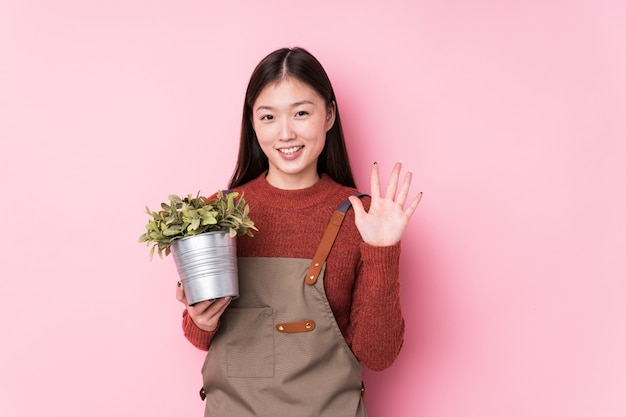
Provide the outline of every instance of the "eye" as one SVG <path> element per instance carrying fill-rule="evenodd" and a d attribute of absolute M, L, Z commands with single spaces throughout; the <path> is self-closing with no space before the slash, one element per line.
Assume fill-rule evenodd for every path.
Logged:
<path fill-rule="evenodd" d="M 274 116 L 270 115 L 265 115 L 261 117 L 261 120 L 269 121 L 274 119 Z"/>
<path fill-rule="evenodd" d="M 308 115 L 309 113 L 306 111 L 298 111 L 296 114 L 297 117 L 303 117 Z"/>

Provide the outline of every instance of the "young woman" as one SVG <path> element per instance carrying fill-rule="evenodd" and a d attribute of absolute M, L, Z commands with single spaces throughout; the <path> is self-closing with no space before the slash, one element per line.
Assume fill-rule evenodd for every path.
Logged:
<path fill-rule="evenodd" d="M 235 300 L 221 299 L 188 306 L 182 286 L 177 289 L 177 298 L 188 307 L 183 313 L 184 334 L 194 346 L 209 351 L 203 368 L 204 385 L 200 395 L 206 396 L 206 416 L 242 417 L 247 416 L 366 416 L 361 379 L 361 363 L 374 371 L 385 369 L 396 359 L 403 342 L 404 324 L 399 297 L 399 270 L 400 240 L 422 194 L 407 204 L 412 174 L 408 172 L 400 185 L 401 163 L 396 164 L 385 192 L 381 193 L 377 164 L 373 164 L 371 175 L 371 196 L 358 196 L 347 155 L 336 98 L 326 72 L 316 58 L 302 48 L 284 48 L 271 53 L 258 64 L 250 79 L 244 103 L 239 154 L 230 188 L 244 194 L 258 231 L 252 239 L 245 236 L 238 239 L 238 263 L 241 297 Z"/>

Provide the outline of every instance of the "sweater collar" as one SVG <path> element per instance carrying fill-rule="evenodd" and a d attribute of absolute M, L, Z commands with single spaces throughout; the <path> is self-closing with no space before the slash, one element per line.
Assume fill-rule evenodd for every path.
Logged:
<path fill-rule="evenodd" d="M 311 186 L 303 189 L 287 190 L 275 187 L 268 182 L 266 178 L 266 172 L 248 184 L 257 192 L 262 193 L 266 202 L 273 206 L 288 208 L 300 208 L 314 205 L 326 199 L 336 191 L 335 186 L 337 185 L 327 174 L 321 174 L 319 180 Z"/>

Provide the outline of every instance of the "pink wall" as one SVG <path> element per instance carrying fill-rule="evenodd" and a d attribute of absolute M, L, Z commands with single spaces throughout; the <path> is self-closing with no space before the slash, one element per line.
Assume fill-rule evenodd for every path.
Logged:
<path fill-rule="evenodd" d="M 366 192 L 369 166 L 375 160 L 387 171 L 398 158 L 416 172 L 416 189 L 425 195 L 403 243 L 402 286 L 407 325 L 405 347 L 394 367 L 381 373 L 366 372 L 371 416 L 480 417 L 626 416 L 626 270 L 625 169 L 626 144 L 626 9 L 621 1 L 379 1 L 252 2 L 166 1 L 61 1 L 3 0 L 0 6 L 0 213 L 2 217 L 0 336 L 0 416 L 201 416 L 203 406 L 197 396 L 203 354 L 187 343 L 180 332 L 181 305 L 174 299 L 176 274 L 172 259 L 148 261 L 148 250 L 135 242 L 145 223 L 144 205 L 157 206 L 167 193 L 210 192 L 226 185 L 235 160 L 241 106 L 246 82 L 256 62 L 275 47 L 299 45 L 308 48 L 324 63 L 337 89 L 356 176 Z"/>

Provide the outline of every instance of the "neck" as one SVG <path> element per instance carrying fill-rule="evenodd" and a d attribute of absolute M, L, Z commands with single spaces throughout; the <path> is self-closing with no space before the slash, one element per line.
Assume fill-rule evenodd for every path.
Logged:
<path fill-rule="evenodd" d="M 266 179 L 270 185 L 277 188 L 287 190 L 293 190 L 309 188 L 319 181 L 320 177 L 316 171 L 314 171 L 310 174 L 306 175 L 290 175 L 288 174 L 278 175 L 270 169 L 266 175 Z"/>

